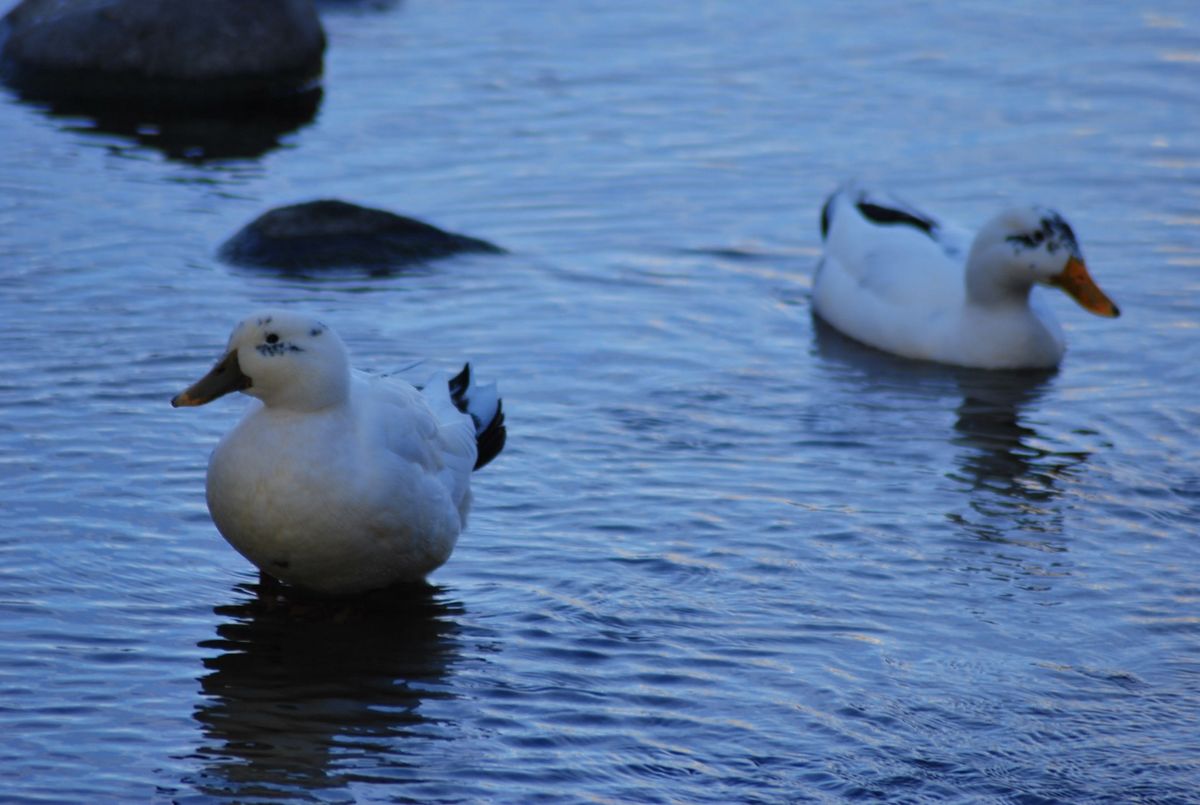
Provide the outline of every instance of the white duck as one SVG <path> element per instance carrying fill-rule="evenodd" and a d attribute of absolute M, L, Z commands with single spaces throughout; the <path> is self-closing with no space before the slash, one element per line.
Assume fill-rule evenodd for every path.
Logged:
<path fill-rule="evenodd" d="M 420 389 L 397 379 L 371 376 L 351 370 L 345 345 L 331 329 L 313 318 L 292 312 L 264 311 L 242 321 L 233 330 L 224 356 L 209 373 L 172 400 L 174 406 L 199 406 L 235 390 L 259 398 L 241 421 L 220 442 L 209 459 L 206 500 L 217 529 L 240 552 L 268 576 L 322 594 L 351 594 L 422 578 L 448 560 L 466 520 L 471 501 L 470 474 L 500 453 L 506 437 L 502 407 L 494 386 L 476 386 L 469 365 L 456 377 L 438 376 Z"/>
<path fill-rule="evenodd" d="M 1073 231 L 1058 213 L 1038 206 L 1016 207 L 993 217 L 969 242 L 931 217 L 895 200 L 871 195 L 851 184 L 835 192 L 825 204 L 820 221 L 825 250 L 816 272 L 812 295 L 815 312 L 832 326 L 858 341 L 904 357 L 986 369 L 1046 368 L 1058 365 L 1065 350 L 1064 336 L 1053 314 L 1030 292 L 1035 283 L 1056 286 L 1068 292 L 1086 311 L 1113 318 L 1120 312 L 1089 276 Z"/>

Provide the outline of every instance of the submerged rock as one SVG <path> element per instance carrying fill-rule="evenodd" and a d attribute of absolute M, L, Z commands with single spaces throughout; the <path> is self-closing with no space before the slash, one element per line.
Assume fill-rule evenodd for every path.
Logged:
<path fill-rule="evenodd" d="M 0 66 L 7 81 L 28 96 L 50 99 L 105 99 L 150 106 L 176 108 L 246 106 L 287 99 L 313 89 L 322 71 L 325 35 L 312 0 L 34 0 L 23 0 L 0 21 Z"/>
<path fill-rule="evenodd" d="M 337 200 L 319 200 L 270 210 L 251 222 L 222 245 L 218 255 L 228 262 L 245 266 L 291 270 L 345 267 L 392 268 L 466 252 L 502 253 L 502 249 L 483 240 L 448 232 L 414 219 Z"/>

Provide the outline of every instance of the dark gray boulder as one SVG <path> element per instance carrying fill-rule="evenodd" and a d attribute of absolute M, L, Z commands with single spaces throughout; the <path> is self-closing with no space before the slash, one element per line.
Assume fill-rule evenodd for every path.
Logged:
<path fill-rule="evenodd" d="M 0 67 L 6 80 L 25 94 L 41 97 L 99 98 L 152 106 L 185 107 L 248 106 L 296 96 L 315 88 L 322 71 L 325 35 L 312 0 L 23 0 L 0 21 Z"/>
<path fill-rule="evenodd" d="M 503 249 L 483 240 L 448 232 L 414 219 L 337 200 L 318 200 L 275 209 L 263 214 L 242 229 L 222 245 L 218 255 L 228 262 L 243 266 L 292 271 L 346 267 L 361 267 L 374 270 L 402 268 L 406 265 L 468 252 L 502 253 Z"/>

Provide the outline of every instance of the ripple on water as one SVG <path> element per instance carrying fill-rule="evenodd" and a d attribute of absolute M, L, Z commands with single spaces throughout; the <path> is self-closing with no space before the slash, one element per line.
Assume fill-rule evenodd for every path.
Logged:
<path fill-rule="evenodd" d="M 1195 10 L 1172 0 L 1150 16 L 1098 5 L 1086 15 L 1019 1 L 1005 11 L 968 3 L 873 20 L 854 4 L 584 4 L 569 15 L 515 3 L 473 5 L 364 3 L 324 18 L 331 37 L 321 115 L 261 159 L 184 163 L 148 144 L 0 97 L 0 249 L 7 348 L 0 352 L 0 611 L 0 764 L 10 798 L 47 801 L 786 802 L 810 800 L 1193 801 L 1199 775 L 1193 737 L 1200 695 L 1196 602 L 1198 491 L 1194 361 L 1195 147 L 1180 135 L 1181 99 L 1194 93 Z M 168 398 L 210 365 L 240 311 L 270 304 L 307 306 L 338 325 L 362 367 L 417 376 L 468 358 L 502 385 L 511 431 L 505 454 L 476 478 L 473 520 L 432 589 L 360 608 L 260 596 L 250 566 L 215 533 L 203 501 L 205 457 L 244 407 L 231 398 L 192 412 L 172 411 Z M 1006 195 L 1066 206 L 1100 280 L 1126 311 L 1117 322 L 1090 318 L 1054 295 L 1071 349 L 1056 374 L 972 373 L 894 359 L 843 339 L 809 314 L 822 195 L 852 173 L 978 221 Z M 389 207 L 501 243 L 508 255 L 445 261 L 400 274 L 286 278 L 232 270 L 213 259 L 213 248 L 254 214 L 312 192 Z M 937 131 L 945 149 L 904 131 Z"/>

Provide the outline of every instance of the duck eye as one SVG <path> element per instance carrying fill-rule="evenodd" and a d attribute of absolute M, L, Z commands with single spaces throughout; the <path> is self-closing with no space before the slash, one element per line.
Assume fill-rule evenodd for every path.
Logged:
<path fill-rule="evenodd" d="M 266 343 L 271 344 L 276 344 L 279 340 L 279 336 L 275 333 L 271 333 L 266 336 Z"/>

